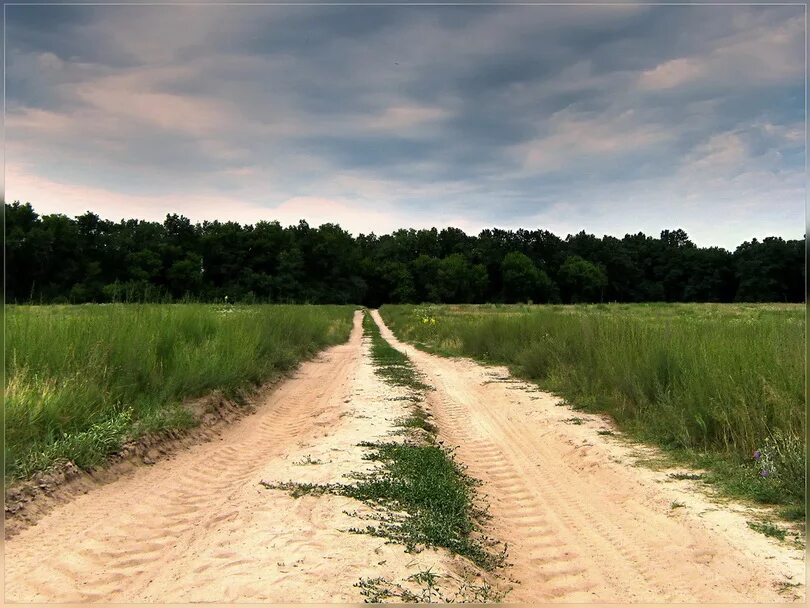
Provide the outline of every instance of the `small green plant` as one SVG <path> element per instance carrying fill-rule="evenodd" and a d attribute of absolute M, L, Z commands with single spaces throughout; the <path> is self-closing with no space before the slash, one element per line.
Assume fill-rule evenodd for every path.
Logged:
<path fill-rule="evenodd" d="M 777 430 L 766 438 L 761 448 L 756 450 L 753 455 L 757 472 L 760 477 L 780 486 L 783 492 L 797 499 L 804 497 L 805 471 L 805 458 L 804 443 L 799 437 Z"/>
<path fill-rule="evenodd" d="M 749 521 L 747 523 L 750 528 L 767 536 L 776 538 L 784 541 L 787 531 L 769 522 L 753 522 Z"/>
<path fill-rule="evenodd" d="M 359 588 L 366 603 L 380 603 L 384 600 L 394 598 L 406 603 L 501 603 L 509 591 L 497 591 L 487 582 L 477 585 L 464 580 L 459 580 L 446 576 L 440 576 L 427 569 L 409 576 L 401 583 L 396 583 L 383 577 L 361 578 L 354 586 Z M 451 593 L 445 589 L 454 587 L 455 591 Z"/>
<path fill-rule="evenodd" d="M 697 473 L 690 473 L 678 472 L 676 473 L 671 473 L 668 475 L 671 479 L 678 480 L 704 480 L 704 475 Z"/>
<path fill-rule="evenodd" d="M 313 459 L 309 454 L 298 461 L 293 461 L 292 464 L 296 466 L 316 465 L 323 464 L 323 461 L 319 459 Z"/>
<path fill-rule="evenodd" d="M 440 590 L 438 584 L 439 576 L 433 573 L 430 568 L 409 576 L 406 580 L 420 585 L 420 592 L 418 595 L 414 594 L 406 600 L 420 603 L 433 603 L 434 600 L 438 600 L 441 596 Z"/>
<path fill-rule="evenodd" d="M 360 593 L 364 598 L 364 603 L 381 603 L 385 600 L 392 597 L 396 597 L 390 586 L 390 582 L 386 579 L 382 577 L 375 577 L 373 578 L 361 578 L 354 586 L 360 588 Z"/>
<path fill-rule="evenodd" d="M 435 435 L 438 429 L 430 420 L 430 416 L 424 409 L 417 405 L 412 408 L 412 414 L 409 416 L 399 421 L 399 425 L 407 429 L 412 429 L 417 428 L 426 432 L 429 437 Z"/>
<path fill-rule="evenodd" d="M 674 510 L 680 508 L 685 508 L 686 506 L 685 504 L 677 501 L 673 501 L 671 504 L 671 510 Z"/>
<path fill-rule="evenodd" d="M 321 496 L 327 494 L 346 495 L 345 485 L 339 484 L 324 484 L 302 483 L 289 481 L 287 482 L 268 482 L 263 480 L 258 483 L 268 489 L 275 489 L 288 492 L 294 498 L 299 498 L 306 495 L 317 496 Z"/>
<path fill-rule="evenodd" d="M 793 590 L 799 587 L 801 587 L 801 583 L 792 583 L 788 581 L 783 581 L 775 584 L 778 594 L 785 595 L 789 594 L 795 600 L 800 599 L 799 597 Z"/>

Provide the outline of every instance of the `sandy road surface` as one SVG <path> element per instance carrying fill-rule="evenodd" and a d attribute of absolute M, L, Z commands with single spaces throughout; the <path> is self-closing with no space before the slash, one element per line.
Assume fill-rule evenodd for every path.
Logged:
<path fill-rule="evenodd" d="M 32 527 L 23 530 L 5 543 L 6 600 L 16 602 L 183 602 L 208 601 L 299 602 L 361 602 L 363 598 L 353 585 L 362 577 L 384 576 L 398 581 L 422 569 L 455 574 L 459 563 L 444 552 L 424 551 L 418 555 L 406 554 L 400 545 L 386 545 L 384 539 L 346 532 L 359 521 L 343 512 L 365 509 L 360 502 L 337 496 L 291 498 L 286 492 L 262 488 L 260 480 L 319 483 L 346 481 L 341 475 L 370 468 L 357 442 L 388 439 L 395 420 L 405 413 L 396 391 L 376 378 L 370 363 L 358 311 L 349 343 L 332 348 L 300 367 L 295 376 L 273 391 L 255 412 L 225 429 L 218 441 L 197 445 L 169 460 L 160 461 L 58 507 Z"/>
<path fill-rule="evenodd" d="M 458 449 L 457 456 L 468 465 L 471 474 L 483 480 L 491 505 L 493 535 L 510 545 L 511 575 L 522 581 L 509 596 L 508 601 L 562 601 L 783 602 L 804 597 L 804 586 L 791 588 L 789 595 L 779 595 L 777 585 L 804 583 L 804 552 L 784 547 L 747 528 L 744 515 L 713 504 L 678 484 L 668 483 L 665 474 L 630 466 L 632 449 L 596 433 L 606 423 L 599 417 L 575 413 L 587 421 L 578 425 L 564 422 L 573 416 L 570 408 L 557 406 L 559 400 L 524 383 L 512 381 L 504 368 L 485 367 L 464 359 L 449 359 L 427 354 L 397 340 L 374 310 L 372 314 L 387 341 L 407 354 L 436 390 L 427 398 L 441 435 Z M 686 505 L 673 510 L 673 500 Z"/>

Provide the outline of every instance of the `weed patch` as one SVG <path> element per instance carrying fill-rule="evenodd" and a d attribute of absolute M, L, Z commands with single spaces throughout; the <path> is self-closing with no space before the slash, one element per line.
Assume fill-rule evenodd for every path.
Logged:
<path fill-rule="evenodd" d="M 683 473 L 680 472 L 676 473 L 671 473 L 667 476 L 676 480 L 703 480 L 703 474 L 687 473 Z"/>
<path fill-rule="evenodd" d="M 769 522 L 753 522 L 749 521 L 747 523 L 750 528 L 763 534 L 770 537 L 776 538 L 783 541 L 786 537 L 787 531 Z"/>
<path fill-rule="evenodd" d="M 364 458 L 380 463 L 380 467 L 371 473 L 355 474 L 356 483 L 315 484 L 290 482 L 274 483 L 262 481 L 264 488 L 284 490 L 296 498 L 307 495 L 320 496 L 327 494 L 347 496 L 383 510 L 387 513 L 378 519 L 378 524 L 352 530 L 358 533 L 364 533 L 382 537 L 405 545 L 408 551 L 417 552 L 423 547 L 441 547 L 468 558 L 480 567 L 490 570 L 503 564 L 506 552 L 494 553 L 486 539 L 479 539 L 477 522 L 487 518 L 486 511 L 474 505 L 474 487 L 479 483 L 468 476 L 452 456 L 452 452 L 441 445 L 419 445 L 408 443 L 362 443 L 369 451 Z"/>
<path fill-rule="evenodd" d="M 118 450 L 131 432 L 132 410 L 125 410 L 110 418 L 95 424 L 85 431 L 66 433 L 61 437 L 50 443 L 44 443 L 29 450 L 24 456 L 15 462 L 14 472 L 20 477 L 25 478 L 36 472 L 42 471 L 53 465 L 70 461 L 82 469 L 89 469 L 102 463 L 106 457 Z"/>
<path fill-rule="evenodd" d="M 440 579 L 450 579 L 450 577 L 437 575 L 428 569 L 416 573 L 410 576 L 402 583 L 395 583 L 383 577 L 363 578 L 353 586 L 358 587 L 366 603 L 381 603 L 385 600 L 394 599 L 407 603 L 498 603 L 504 598 L 505 593 L 495 591 L 487 582 L 477 585 L 464 581 L 453 579 L 457 590 L 451 594 L 443 592 L 439 583 Z"/>
<path fill-rule="evenodd" d="M 319 459 L 313 459 L 309 454 L 298 461 L 294 461 L 290 463 L 296 466 L 317 465 L 323 464 L 323 461 Z"/>

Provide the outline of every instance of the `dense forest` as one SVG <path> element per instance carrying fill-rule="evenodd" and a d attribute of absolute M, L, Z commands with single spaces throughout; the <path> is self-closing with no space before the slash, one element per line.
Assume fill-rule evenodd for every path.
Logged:
<path fill-rule="evenodd" d="M 718 247 L 701 248 L 694 245 L 683 230 L 664 230 L 657 238 L 638 233 L 619 239 L 608 235 L 601 238 L 582 232 L 562 238 L 544 230 L 483 230 L 475 237 L 455 228 L 396 231 L 389 235 L 352 235 L 333 223 L 311 228 L 305 221 L 285 228 L 277 222 L 259 222 L 253 225 L 214 221 L 194 224 L 184 216 L 168 215 L 163 223 L 136 220 L 106 221 L 90 211 L 73 219 L 61 214 L 38 215 L 30 204 L 5 204 L 6 302 L 57 302 L 162 301 L 183 299 L 263 302 L 358 303 L 373 306 L 388 303 L 562 302 L 657 301 L 725 302 L 742 301 L 803 302 L 805 297 L 805 242 L 774 237 L 742 243 L 733 253 Z"/>

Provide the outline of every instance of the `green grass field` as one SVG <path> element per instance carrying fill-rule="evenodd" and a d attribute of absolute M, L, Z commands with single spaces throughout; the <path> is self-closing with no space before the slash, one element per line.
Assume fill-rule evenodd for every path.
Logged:
<path fill-rule="evenodd" d="M 347 340 L 351 328 L 353 306 L 287 306 L 281 305 L 225 306 L 198 304 L 156 305 L 118 304 L 67 306 L 8 306 L 5 310 L 6 335 L 5 434 L 6 480 L 25 477 L 60 460 L 71 460 L 83 468 L 95 466 L 129 438 L 146 432 L 194 425 L 194 419 L 180 402 L 218 389 L 232 395 L 274 377 L 324 347 Z"/>
<path fill-rule="evenodd" d="M 803 305 L 613 304 L 566 306 L 491 305 L 473 306 L 383 306 L 380 313 L 399 337 L 438 354 L 468 356 L 484 362 L 506 364 L 516 374 L 562 396 L 580 410 L 610 413 L 620 428 L 635 438 L 662 446 L 674 459 L 710 469 L 710 479 L 732 494 L 783 506 L 786 516 L 804 518 L 805 482 L 805 315 Z"/>

